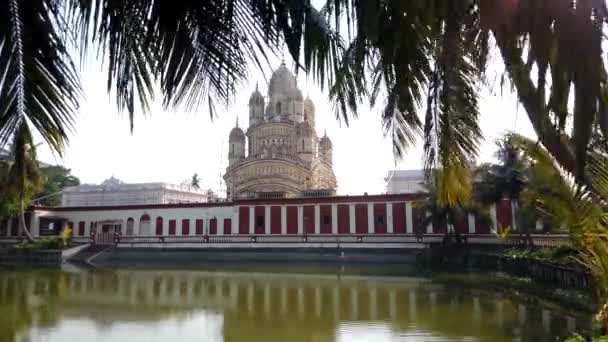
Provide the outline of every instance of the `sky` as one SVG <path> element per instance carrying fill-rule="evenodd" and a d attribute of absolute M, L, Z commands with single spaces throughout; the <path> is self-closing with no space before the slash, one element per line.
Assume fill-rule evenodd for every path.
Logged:
<path fill-rule="evenodd" d="M 217 105 L 217 118 L 211 120 L 206 106 L 195 112 L 165 111 L 159 101 L 155 101 L 149 116 L 136 115 L 134 131 L 131 135 L 127 114 L 119 115 L 114 100 L 106 93 L 104 72 L 97 64 L 89 64 L 82 72 L 82 81 L 85 94 L 70 142 L 62 159 L 52 154 L 48 148 L 41 146 L 39 151 L 40 159 L 45 162 L 65 165 L 84 183 L 99 183 L 112 176 L 129 183 L 153 182 L 179 183 L 198 173 L 204 187 L 219 192 L 225 190 L 225 185 L 219 180 L 227 165 L 228 133 L 235 125 L 237 115 L 241 127 L 246 127 L 248 120 L 248 99 L 258 82 L 262 93 L 267 94 L 266 80 L 260 72 L 253 71 L 249 80 L 241 85 L 234 103 L 227 108 Z M 298 77 L 298 86 L 314 101 L 316 109 L 316 131 L 321 136 L 325 130 L 333 142 L 334 154 L 334 169 L 338 182 L 338 193 L 343 195 L 370 194 L 386 192 L 384 178 L 390 169 L 418 169 L 422 167 L 422 143 L 410 149 L 402 160 L 396 160 L 393 155 L 391 139 L 383 134 L 380 111 L 381 106 L 370 108 L 364 105 L 357 119 L 352 119 L 348 126 L 335 118 L 332 104 L 318 86 L 301 72 Z M 526 114 L 518 105 L 514 94 L 493 94 L 483 89 L 480 107 L 482 115 L 480 124 L 485 136 L 485 142 L 481 145 L 480 161 L 492 161 L 495 150 L 494 140 L 508 131 L 515 130 L 529 136 L 535 136 Z M 272 64 L 277 68 L 280 62 L 278 57 Z"/>
<path fill-rule="evenodd" d="M 99 183 L 113 176 L 127 183 L 157 182 L 180 183 L 198 173 L 204 188 L 209 188 L 221 194 L 226 190 L 221 177 L 227 165 L 228 133 L 235 125 L 237 115 L 241 128 L 248 125 L 248 99 L 258 83 L 263 94 L 267 94 L 267 80 L 259 70 L 252 68 L 249 79 L 239 85 L 237 96 L 228 108 L 216 105 L 217 117 L 211 120 L 207 106 L 201 106 L 200 110 L 188 112 L 163 108 L 160 99 L 155 101 L 148 116 L 136 114 L 133 134 L 130 130 L 128 116 L 119 114 L 114 100 L 106 91 L 106 73 L 100 61 L 90 60 L 82 67 L 81 74 L 84 93 L 74 131 L 62 159 L 53 154 L 44 144 L 39 147 L 39 158 L 44 162 L 63 165 L 84 183 Z M 326 130 L 333 143 L 334 170 L 338 183 L 337 193 L 343 195 L 378 194 L 386 191 L 385 177 L 390 169 L 420 169 L 423 165 L 422 142 L 409 150 L 401 161 L 393 156 L 391 137 L 384 137 L 381 119 L 381 100 L 375 108 L 362 105 L 357 119 L 350 119 L 349 125 L 337 120 L 327 94 L 301 71 L 298 76 L 298 87 L 312 99 L 316 108 L 316 130 L 319 137 Z M 494 141 L 508 131 L 515 131 L 531 137 L 535 136 L 525 112 L 518 104 L 514 94 L 482 89 L 480 104 L 481 119 L 480 124 L 485 137 L 480 150 L 480 162 L 492 161 L 495 150 Z M 280 65 L 280 57 L 270 59 L 274 69 Z M 499 70 L 502 63 L 494 61 Z M 294 65 L 287 59 L 288 67 Z"/>

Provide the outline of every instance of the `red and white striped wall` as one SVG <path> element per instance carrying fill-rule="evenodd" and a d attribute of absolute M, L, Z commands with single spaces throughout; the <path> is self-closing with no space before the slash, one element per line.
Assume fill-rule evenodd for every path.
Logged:
<path fill-rule="evenodd" d="M 419 195 L 378 195 L 376 196 L 342 196 L 318 198 L 272 199 L 247 200 L 221 203 L 179 204 L 106 207 L 81 207 L 35 208 L 32 217 L 32 231 L 35 236 L 41 232 L 41 222 L 46 222 L 45 218 L 62 218 L 67 226 L 72 227 L 74 236 L 89 236 L 92 231 L 98 231 L 104 227 L 118 226 L 122 235 L 160 236 L 221 235 L 250 235 L 375 234 L 414 234 L 417 227 L 418 208 L 415 202 L 424 199 Z M 471 215 L 466 219 L 456 223 L 454 229 L 461 233 L 478 234 L 490 234 L 499 225 L 512 226 L 512 212 L 510 202 L 506 200 L 489 210 L 493 221 L 493 227 L 481 224 L 479 219 Z M 444 233 L 448 227 L 430 225 L 422 230 L 426 233 Z M 3 229 L 0 223 L 0 236 L 11 236 L 14 232 L 10 229 Z M 11 226 L 10 222 L 3 225 Z"/>

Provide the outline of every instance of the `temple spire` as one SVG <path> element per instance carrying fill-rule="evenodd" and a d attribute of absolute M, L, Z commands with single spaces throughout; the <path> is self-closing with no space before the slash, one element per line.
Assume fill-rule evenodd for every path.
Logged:
<path fill-rule="evenodd" d="M 236 116 L 236 127 L 238 128 L 239 127 L 238 114 Z"/>

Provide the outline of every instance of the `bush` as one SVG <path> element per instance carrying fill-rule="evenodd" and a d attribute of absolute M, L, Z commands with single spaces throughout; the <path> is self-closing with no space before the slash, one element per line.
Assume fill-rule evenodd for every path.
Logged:
<path fill-rule="evenodd" d="M 575 336 L 569 338 L 564 342 L 608 342 L 608 336 L 601 336 L 588 339 L 579 335 L 575 335 Z"/>
<path fill-rule="evenodd" d="M 14 246 L 14 249 L 21 250 L 33 250 L 31 251 L 40 250 L 58 250 L 62 249 L 63 244 L 63 240 L 57 236 L 53 238 L 48 238 L 37 240 L 33 242 L 21 243 Z"/>

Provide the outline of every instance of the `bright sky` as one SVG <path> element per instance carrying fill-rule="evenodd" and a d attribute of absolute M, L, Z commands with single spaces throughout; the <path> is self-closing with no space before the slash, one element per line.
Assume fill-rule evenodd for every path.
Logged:
<path fill-rule="evenodd" d="M 150 182 L 160 182 L 179 183 L 198 173 L 202 180 L 202 185 L 215 191 L 225 190 L 225 185 L 220 183 L 220 178 L 227 166 L 228 136 L 238 114 L 240 126 L 245 128 L 248 123 L 248 100 L 257 82 L 263 94 L 267 93 L 266 81 L 260 72 L 252 70 L 250 80 L 242 84 L 234 103 L 227 109 L 217 106 L 218 117 L 211 121 L 206 105 L 196 112 L 164 111 L 159 100 L 153 104 L 150 116 L 136 115 L 133 135 L 129 129 L 128 116 L 119 116 L 114 100 L 106 92 L 105 72 L 100 68 L 100 63 L 91 62 L 81 71 L 85 95 L 70 143 L 63 159 L 56 157 L 45 147 L 39 147 L 39 156 L 42 161 L 66 165 L 84 183 L 99 183 L 112 176 L 129 183 Z M 333 143 L 334 153 L 334 169 L 338 182 L 338 193 L 345 195 L 385 193 L 384 177 L 390 169 L 418 169 L 422 167 L 422 143 L 411 149 L 402 161 L 396 161 L 393 155 L 390 137 L 384 137 L 380 115 L 381 105 L 372 109 L 363 105 L 358 119 L 350 121 L 349 127 L 337 120 L 327 95 L 301 72 L 298 78 L 299 88 L 314 101 L 316 109 L 316 129 L 319 136 L 326 130 Z M 529 136 L 535 136 L 524 109 L 518 108 L 515 96 L 511 94 L 492 94 L 484 90 L 480 106 L 482 114 L 481 124 L 486 140 L 481 147 L 481 161 L 492 161 L 495 150 L 494 140 L 507 131 L 514 130 Z M 281 63 L 278 58 L 273 63 L 275 69 Z"/>

